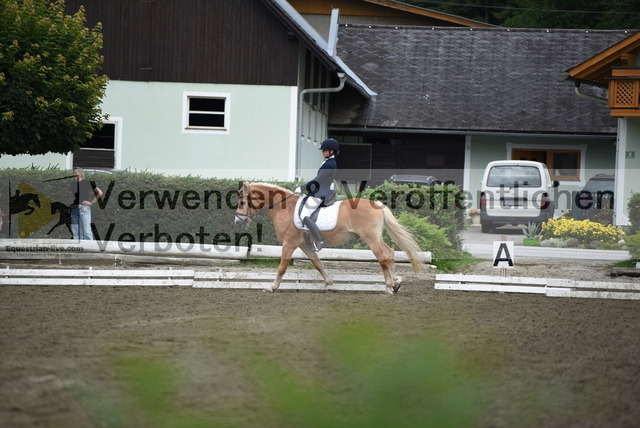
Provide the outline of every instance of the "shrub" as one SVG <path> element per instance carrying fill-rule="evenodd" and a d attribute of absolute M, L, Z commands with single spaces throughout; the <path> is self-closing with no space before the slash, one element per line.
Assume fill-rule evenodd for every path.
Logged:
<path fill-rule="evenodd" d="M 629 219 L 631 226 L 629 232 L 632 235 L 640 233 L 640 193 L 633 192 L 627 203 L 629 215 Z"/>
<path fill-rule="evenodd" d="M 98 173 L 86 172 L 86 178 L 95 182 L 104 193 L 103 200 L 91 207 L 96 239 L 113 241 L 180 242 L 183 246 L 205 244 L 233 245 L 264 244 L 278 244 L 272 224 L 263 214 L 259 214 L 250 228 L 243 230 L 234 228 L 234 214 L 240 180 L 193 177 L 173 177 L 147 172 Z M 396 187 L 388 184 L 379 195 L 393 195 L 396 199 L 385 201 L 414 233 L 421 247 L 440 258 L 450 257 L 463 224 L 464 209 L 457 209 L 455 198 L 457 186 L 436 186 L 437 189 L 425 188 L 409 193 L 412 188 L 405 185 Z M 48 216 L 50 208 L 49 202 L 56 201 L 67 205 L 72 202 L 70 187 L 70 171 L 56 168 L 26 168 L 22 169 L 0 169 L 0 207 L 8 215 L 10 195 L 22 188 L 22 193 L 35 192 L 40 193 L 41 207 L 36 213 L 41 220 L 24 235 L 29 238 L 71 238 L 66 226 L 59 226 L 49 234 L 59 215 Z M 22 222 L 36 218 L 17 214 L 11 217 L 11 234 L 17 238 L 19 230 L 24 228 Z M 277 183 L 283 187 L 293 190 L 301 183 Z M 2 234 L 7 237 L 10 219 L 6 216 Z M 416 197 L 417 201 L 406 200 L 407 194 Z"/>
<path fill-rule="evenodd" d="M 444 229 L 448 239 L 456 249 L 461 249 L 462 244 L 459 237 L 459 233 L 464 227 L 464 218 L 466 206 L 465 194 L 456 185 L 446 185 L 424 186 L 385 182 L 378 187 L 367 189 L 359 196 L 368 199 L 381 201 L 391 209 L 397 217 L 401 212 L 407 212 L 427 219 L 430 223 Z"/>
<path fill-rule="evenodd" d="M 634 235 L 629 235 L 625 237 L 625 242 L 629 250 L 631 257 L 635 260 L 640 261 L 640 234 L 636 234 Z"/>
<path fill-rule="evenodd" d="M 400 223 L 412 232 L 416 241 L 422 251 L 430 251 L 434 259 L 452 258 L 457 254 L 446 235 L 446 230 L 441 228 L 436 225 L 432 224 L 425 218 L 406 212 L 401 212 L 397 218 Z M 385 242 L 391 243 L 392 248 L 399 250 L 392 242 L 385 228 L 384 236 Z"/>
<path fill-rule="evenodd" d="M 560 218 L 551 219 L 544 223 L 542 227 L 542 235 L 544 239 L 555 238 L 564 238 L 562 239 L 574 238 L 578 240 L 581 245 L 587 245 L 593 241 L 598 241 L 602 244 L 603 248 L 614 248 L 622 237 L 622 230 L 616 226 L 606 225 L 588 220 L 577 220 L 565 217 L 558 217 Z"/>

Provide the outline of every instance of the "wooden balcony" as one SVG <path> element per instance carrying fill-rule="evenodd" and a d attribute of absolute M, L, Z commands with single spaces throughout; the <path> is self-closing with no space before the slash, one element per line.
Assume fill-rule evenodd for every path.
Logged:
<path fill-rule="evenodd" d="M 612 68 L 612 75 L 609 84 L 609 96 L 608 105 L 610 109 L 610 114 L 617 117 L 628 116 L 640 116 L 640 68 L 636 67 L 621 67 L 619 68 Z"/>

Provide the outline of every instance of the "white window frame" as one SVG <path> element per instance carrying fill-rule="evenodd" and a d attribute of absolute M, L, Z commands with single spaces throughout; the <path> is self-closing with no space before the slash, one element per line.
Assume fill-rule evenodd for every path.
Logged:
<path fill-rule="evenodd" d="M 112 124 L 115 126 L 114 143 L 114 167 L 108 170 L 118 171 L 122 169 L 122 149 L 123 127 L 123 117 L 118 117 L 110 116 L 102 122 L 105 124 Z M 73 165 L 73 152 L 69 152 L 66 158 L 66 169 L 72 169 Z"/>
<path fill-rule="evenodd" d="M 230 129 L 231 94 L 227 93 L 201 92 L 184 91 L 183 93 L 182 112 L 182 133 L 199 134 L 230 134 Z M 192 98 L 208 98 L 223 99 L 225 100 L 224 123 L 224 127 L 203 127 L 189 126 L 189 114 L 193 112 L 189 110 L 189 100 Z"/>

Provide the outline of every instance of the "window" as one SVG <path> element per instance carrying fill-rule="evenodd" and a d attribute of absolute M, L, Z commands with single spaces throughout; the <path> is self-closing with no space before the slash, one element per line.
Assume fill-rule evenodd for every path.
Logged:
<path fill-rule="evenodd" d="M 534 166 L 525 166 L 506 165 L 502 166 L 494 166 L 489 172 L 487 179 L 487 187 L 531 187 L 538 188 L 542 186 L 542 180 L 539 168 Z"/>
<path fill-rule="evenodd" d="M 117 128 L 116 123 L 105 123 L 101 129 L 95 132 L 92 137 L 82 144 L 81 148 L 73 153 L 72 162 L 72 166 L 90 169 L 96 168 L 99 169 L 114 169 L 116 166 L 116 142 Z"/>
<path fill-rule="evenodd" d="M 537 161 L 546 164 L 553 180 L 564 180 L 579 181 L 580 177 L 582 150 L 569 149 L 537 149 L 513 148 L 512 151 L 511 159 L 516 160 L 528 160 Z"/>
<path fill-rule="evenodd" d="M 184 93 L 183 108 L 183 132 L 190 133 L 207 133 L 212 132 L 225 133 L 229 133 L 229 116 L 230 94 L 196 93 Z"/>

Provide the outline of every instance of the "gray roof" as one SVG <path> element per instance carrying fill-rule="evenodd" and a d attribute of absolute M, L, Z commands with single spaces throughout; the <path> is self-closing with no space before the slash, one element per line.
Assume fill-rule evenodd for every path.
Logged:
<path fill-rule="evenodd" d="M 630 35 L 629 31 L 545 30 L 535 29 L 363 26 L 349 25 L 340 27 L 338 49 L 339 55 L 351 68 L 378 96 L 359 114 L 331 125 L 438 130 L 457 132 L 498 132 L 604 134 L 616 132 L 616 120 L 609 116 L 606 105 L 576 96 L 573 82 L 566 80 L 566 70 L 584 61 Z M 594 94 L 606 98 L 606 90 Z"/>

